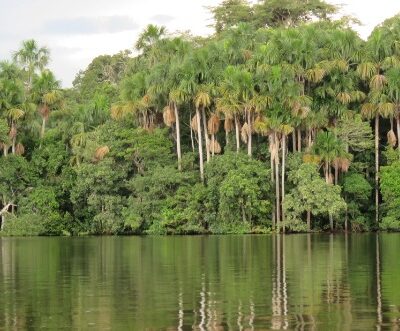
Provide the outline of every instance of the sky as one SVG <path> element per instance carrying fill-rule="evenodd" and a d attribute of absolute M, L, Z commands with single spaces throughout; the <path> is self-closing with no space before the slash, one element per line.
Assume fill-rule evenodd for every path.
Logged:
<path fill-rule="evenodd" d="M 67 0 L 0 0 L 0 59 L 10 59 L 12 52 L 18 49 L 22 40 L 33 39 L 37 40 L 40 45 L 48 47 L 51 51 L 51 60 L 50 67 L 61 81 L 64 87 L 70 87 L 76 74 L 80 69 L 84 70 L 94 57 L 103 54 L 114 54 L 121 50 L 132 49 L 137 37 L 144 28 L 150 23 L 167 26 L 169 32 L 190 30 L 194 35 L 206 35 L 212 33 L 212 29 L 208 26 L 212 21 L 207 7 L 218 5 L 221 0 Z M 334 4 L 342 4 L 342 13 L 352 15 L 358 18 L 364 24 L 355 28 L 362 38 L 366 38 L 375 26 L 387 18 L 400 12 L 400 0 L 327 0 Z"/>

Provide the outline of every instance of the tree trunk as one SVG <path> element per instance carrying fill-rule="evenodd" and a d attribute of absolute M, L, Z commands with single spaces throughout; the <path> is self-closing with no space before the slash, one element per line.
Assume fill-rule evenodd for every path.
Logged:
<path fill-rule="evenodd" d="M 286 136 L 284 133 L 282 136 L 282 158 L 281 177 L 281 196 L 282 196 L 281 200 L 282 210 L 281 217 L 283 229 L 283 233 L 285 233 L 285 227 L 284 223 L 285 219 L 283 204 L 284 204 L 285 192 L 285 168 L 286 148 Z"/>
<path fill-rule="evenodd" d="M 210 143 L 208 135 L 207 124 L 206 114 L 205 111 L 205 107 L 202 107 L 202 119 L 203 123 L 205 140 L 206 148 L 207 164 L 210 160 Z"/>
<path fill-rule="evenodd" d="M 193 129 L 191 125 L 192 121 L 192 117 L 190 113 L 190 133 L 192 148 L 193 153 L 195 150 L 194 140 L 193 133 Z"/>
<path fill-rule="evenodd" d="M 3 207 L 0 212 L 1 218 L 1 225 L 0 230 L 2 230 L 4 229 L 5 219 L 5 213 L 9 211 L 7 210 L 11 207 L 15 206 L 11 203 L 6 204 L 4 196 L 3 197 Z"/>
<path fill-rule="evenodd" d="M 274 183 L 275 181 L 274 163 L 274 159 L 273 158 L 272 153 L 270 153 L 270 160 L 271 178 L 271 183 Z M 275 207 L 273 204 L 272 209 L 272 228 L 275 229 L 276 225 L 276 214 Z M 268 138 L 269 142 L 269 148 L 270 152 L 272 150 L 273 140 L 273 136 L 270 134 Z"/>
<path fill-rule="evenodd" d="M 338 185 L 338 183 L 339 169 L 338 164 L 336 164 L 334 168 L 336 169 L 334 171 L 335 177 L 334 181 L 335 185 Z"/>
<path fill-rule="evenodd" d="M 211 136 L 212 153 L 212 157 L 216 156 L 215 155 L 215 135 L 214 132 Z"/>
<path fill-rule="evenodd" d="M 397 142 L 398 146 L 397 147 L 400 154 L 400 111 L 398 111 L 397 119 L 396 123 L 397 133 Z"/>
<path fill-rule="evenodd" d="M 176 129 L 177 147 L 178 166 L 178 170 L 181 171 L 182 169 L 182 164 L 181 147 L 181 143 L 180 126 L 180 122 L 178 109 L 176 103 L 174 103 L 174 109 L 176 121 Z"/>
<path fill-rule="evenodd" d="M 4 213 L 1 213 L 1 223 L 0 230 L 2 231 L 4 228 L 5 221 L 5 217 Z M 2 200 L 2 204 L 3 210 L 6 203 L 5 200 L 5 195 L 3 195 Z"/>
<path fill-rule="evenodd" d="M 16 129 L 14 121 L 12 121 L 11 128 L 12 131 L 14 131 L 13 134 L 14 134 L 12 140 L 12 154 L 15 155 L 16 151 Z"/>
<path fill-rule="evenodd" d="M 347 234 L 348 230 L 348 208 L 346 203 L 345 218 L 345 231 Z"/>
<path fill-rule="evenodd" d="M 235 123 L 235 127 L 236 143 L 236 150 L 238 154 L 240 150 L 240 136 L 239 127 L 239 123 L 236 113 L 234 116 Z"/>
<path fill-rule="evenodd" d="M 43 116 L 42 121 L 41 133 L 40 137 L 43 138 L 45 133 L 46 122 L 46 118 L 44 117 Z"/>
<path fill-rule="evenodd" d="M 297 148 L 298 152 L 301 152 L 302 149 L 301 144 L 301 140 L 302 138 L 301 133 L 301 129 L 299 128 L 298 127 L 297 132 L 298 145 Z"/>
<path fill-rule="evenodd" d="M 242 216 L 242 220 L 245 225 L 246 222 L 246 214 L 245 209 L 243 205 L 241 205 Z"/>
<path fill-rule="evenodd" d="M 325 161 L 325 175 L 326 183 L 329 184 L 329 162 L 327 161 Z"/>
<path fill-rule="evenodd" d="M 276 199 L 276 216 L 277 232 L 280 233 L 280 223 L 281 219 L 280 206 L 280 193 L 279 172 L 279 154 L 277 153 L 278 154 L 274 156 L 275 162 L 275 179 Z M 274 141 L 275 147 L 278 151 L 279 147 L 279 141 L 277 137 L 276 132 L 275 134 Z"/>
<path fill-rule="evenodd" d="M 202 144 L 201 127 L 201 118 L 199 109 L 196 107 L 197 124 L 198 142 L 199 161 L 200 173 L 201 180 L 204 184 L 204 171 L 203 152 Z"/>
<path fill-rule="evenodd" d="M 330 180 L 330 165 L 328 161 L 325 161 L 325 171 L 326 183 L 329 184 Z M 333 231 L 333 217 L 329 211 L 329 217 L 330 229 L 332 233 Z"/>
<path fill-rule="evenodd" d="M 248 136 L 248 156 L 252 157 L 252 116 L 250 111 L 247 111 Z"/>
<path fill-rule="evenodd" d="M 308 148 L 311 148 L 312 146 L 312 131 L 310 128 L 308 131 Z"/>
<path fill-rule="evenodd" d="M 375 117 L 375 205 L 376 209 L 375 214 L 375 221 L 378 226 L 379 220 L 379 115 L 378 113 Z"/>
<path fill-rule="evenodd" d="M 3 152 L 4 156 L 7 156 L 8 155 L 8 151 L 9 147 L 8 145 L 4 144 L 3 148 Z"/>
<path fill-rule="evenodd" d="M 294 154 L 296 151 L 296 142 L 297 144 L 296 135 L 296 129 L 294 129 L 292 133 L 292 149 Z"/>
<path fill-rule="evenodd" d="M 16 137 L 13 137 L 12 142 L 12 154 L 15 155 L 16 151 Z"/>
<path fill-rule="evenodd" d="M 229 132 L 228 131 L 224 132 L 226 133 L 226 145 L 228 148 L 229 144 Z"/>
<path fill-rule="evenodd" d="M 311 211 L 307 210 L 307 228 L 310 233 L 311 230 Z"/>

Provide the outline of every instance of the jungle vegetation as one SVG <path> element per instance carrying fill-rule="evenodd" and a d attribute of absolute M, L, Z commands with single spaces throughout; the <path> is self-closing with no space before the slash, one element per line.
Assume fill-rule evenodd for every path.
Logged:
<path fill-rule="evenodd" d="M 0 167 L 1 233 L 7 235 L 150 234 L 251 233 L 271 232 L 400 230 L 400 15 L 394 16 L 375 28 L 366 42 L 351 28 L 352 18 L 332 19 L 339 9 L 320 0 L 306 1 L 261 1 L 252 5 L 243 0 L 226 0 L 210 10 L 214 18 L 215 33 L 207 38 L 170 32 L 164 27 L 150 25 L 143 31 L 131 50 L 96 57 L 87 69 L 78 73 L 71 89 L 64 89 L 48 67 L 50 51 L 33 40 L 25 40 L 18 51 L 12 52 L 12 60 L 0 62 Z"/>

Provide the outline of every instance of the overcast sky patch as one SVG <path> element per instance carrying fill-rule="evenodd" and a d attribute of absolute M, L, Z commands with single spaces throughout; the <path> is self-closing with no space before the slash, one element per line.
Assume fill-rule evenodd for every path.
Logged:
<path fill-rule="evenodd" d="M 159 14 L 151 17 L 151 22 L 152 20 L 154 24 L 155 23 L 159 24 L 164 25 L 174 20 L 174 16 Z"/>
<path fill-rule="evenodd" d="M 167 1 L 157 0 L 9 0 L 0 0 L 0 60 L 11 58 L 11 54 L 20 47 L 22 41 L 28 39 L 36 39 L 39 45 L 48 47 L 51 51 L 52 60 L 50 66 L 65 87 L 71 86 L 72 81 L 79 69 L 85 69 L 94 57 L 105 54 L 114 54 L 121 50 L 132 48 L 141 31 L 150 23 L 161 25 L 165 25 L 170 33 L 190 30 L 195 35 L 206 35 L 213 32 L 209 26 L 212 22 L 210 13 L 206 7 L 218 5 L 223 0 L 171 0 Z M 326 0 L 331 3 L 344 3 L 342 14 L 353 14 L 365 24 L 355 28 L 363 38 L 367 38 L 373 27 L 400 11 L 400 0 L 382 0 L 378 1 L 356 0 Z"/>
<path fill-rule="evenodd" d="M 124 31 L 134 30 L 139 28 L 139 25 L 133 21 L 131 17 L 127 16 L 116 16 L 100 17 L 81 17 L 65 19 L 52 20 L 45 23 L 41 29 L 43 33 L 58 34 L 88 34 L 111 33 L 116 33 Z"/>

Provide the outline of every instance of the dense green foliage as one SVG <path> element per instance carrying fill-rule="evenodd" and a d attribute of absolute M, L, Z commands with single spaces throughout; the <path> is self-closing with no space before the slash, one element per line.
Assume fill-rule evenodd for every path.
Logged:
<path fill-rule="evenodd" d="M 25 41 L 11 62 L 3 61 L 0 65 L 0 142 L 3 153 L 0 159 L 1 228 L 5 234 L 39 234 L 44 235 L 115 234 L 262 233 L 271 231 L 354 230 L 382 229 L 400 230 L 400 191 L 398 183 L 400 144 L 400 16 L 395 16 L 376 28 L 367 41 L 363 41 L 348 25 L 348 19 L 330 21 L 337 8 L 320 1 L 263 1 L 253 6 L 244 1 L 228 1 L 211 10 L 214 15 L 216 34 L 206 38 L 167 34 L 165 27 L 148 26 L 135 44 L 137 56 L 127 50 L 112 56 L 105 55 L 95 58 L 87 69 L 78 73 L 71 89 L 61 89 L 60 84 L 48 68 L 49 51 L 32 40 Z"/>

